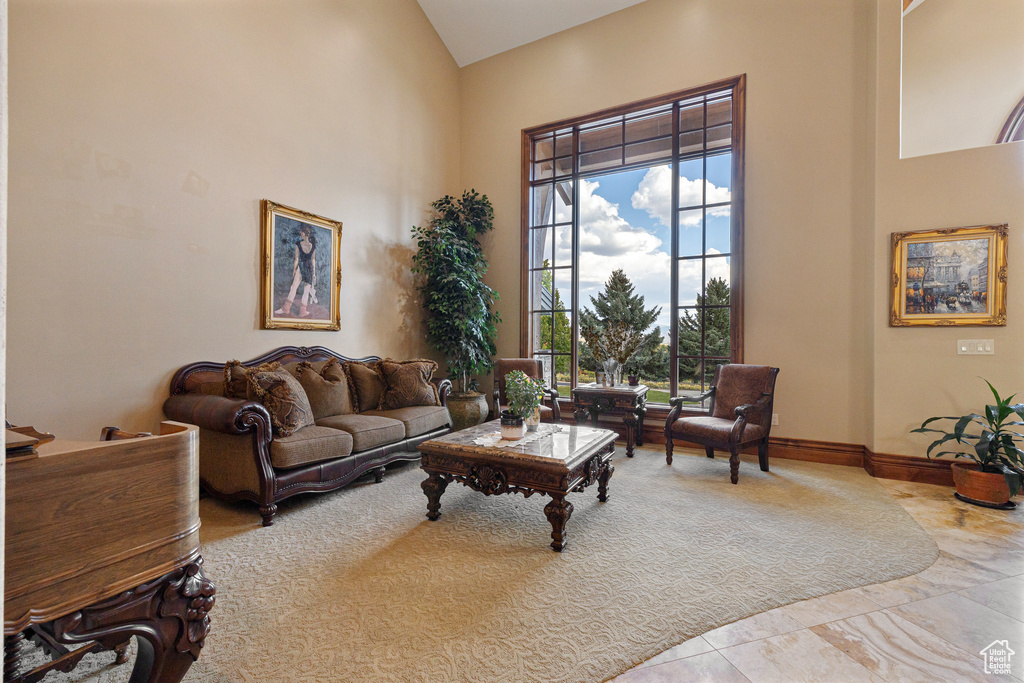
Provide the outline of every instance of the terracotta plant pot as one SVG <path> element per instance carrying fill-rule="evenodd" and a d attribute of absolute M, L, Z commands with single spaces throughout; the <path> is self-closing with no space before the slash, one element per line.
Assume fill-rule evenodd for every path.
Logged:
<path fill-rule="evenodd" d="M 1010 490 L 1002 473 L 996 473 L 982 472 L 979 465 L 973 463 L 969 464 L 951 463 L 951 468 L 958 497 L 966 502 L 980 504 L 991 507 L 1005 507 L 1009 504 L 1010 496 Z"/>
<path fill-rule="evenodd" d="M 452 420 L 452 431 L 459 431 L 468 427 L 480 424 L 486 420 L 489 410 L 485 395 L 479 392 L 451 393 L 447 399 L 447 407 Z"/>

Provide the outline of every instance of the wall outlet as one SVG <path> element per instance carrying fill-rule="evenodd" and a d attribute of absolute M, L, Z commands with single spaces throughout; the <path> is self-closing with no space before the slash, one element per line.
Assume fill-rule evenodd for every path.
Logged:
<path fill-rule="evenodd" d="M 779 424 L 779 416 L 778 414 L 774 414 L 773 413 L 771 422 L 772 426 L 778 426 Z"/>

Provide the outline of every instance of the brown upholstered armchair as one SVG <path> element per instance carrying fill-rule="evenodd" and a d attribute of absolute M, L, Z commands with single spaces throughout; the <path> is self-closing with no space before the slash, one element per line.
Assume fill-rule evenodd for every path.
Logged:
<path fill-rule="evenodd" d="M 507 373 L 516 370 L 521 370 L 529 377 L 543 379 L 543 372 L 541 360 L 535 359 L 512 358 L 500 358 L 495 361 L 494 372 L 495 378 L 493 399 L 494 417 L 497 417 L 507 404 L 505 398 L 505 377 Z M 540 417 L 543 422 L 560 422 L 560 412 L 558 404 L 558 390 L 545 388 L 545 393 L 551 402 L 551 407 L 540 405 Z"/>
<path fill-rule="evenodd" d="M 666 420 L 665 432 L 667 465 L 672 465 L 673 438 L 704 445 L 707 457 L 714 458 L 714 448 L 729 450 L 730 456 L 731 482 L 737 484 L 740 450 L 744 447 L 756 443 L 758 447 L 759 464 L 762 471 L 769 471 L 768 449 L 775 384 L 779 369 L 768 366 L 731 364 L 716 366 L 710 389 L 697 397 L 677 397 L 670 400 L 671 409 Z M 710 399 L 708 416 L 679 418 L 684 403 Z"/>

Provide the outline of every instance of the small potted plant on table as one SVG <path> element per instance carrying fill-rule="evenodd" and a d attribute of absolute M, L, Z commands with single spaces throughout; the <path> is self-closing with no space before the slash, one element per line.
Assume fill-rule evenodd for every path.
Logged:
<path fill-rule="evenodd" d="M 515 370 L 508 373 L 505 377 L 505 393 L 509 408 L 500 414 L 502 439 L 521 439 L 525 434 L 528 419 L 530 431 L 535 431 L 539 423 L 539 407 L 544 396 L 543 385 L 540 381 L 530 377 L 520 370 Z"/>
<path fill-rule="evenodd" d="M 928 418 L 914 433 L 934 433 L 943 434 L 928 447 L 927 456 L 933 458 L 933 450 L 951 441 L 970 448 L 942 451 L 934 456 L 950 454 L 957 458 L 966 458 L 975 462 L 968 464 L 951 463 L 957 498 L 973 504 L 1000 509 L 1012 509 L 1017 506 L 1009 500 L 1018 493 L 1024 473 L 1024 452 L 1017 445 L 1024 436 L 1020 428 L 1024 425 L 1024 404 L 1012 404 L 1015 394 L 1003 399 L 990 383 L 986 381 L 995 399 L 995 404 L 986 405 L 983 415 L 973 413 L 962 416 Z M 940 420 L 956 421 L 952 431 L 929 428 L 930 424 Z M 976 432 L 980 427 L 980 433 L 968 433 L 968 428 Z"/>

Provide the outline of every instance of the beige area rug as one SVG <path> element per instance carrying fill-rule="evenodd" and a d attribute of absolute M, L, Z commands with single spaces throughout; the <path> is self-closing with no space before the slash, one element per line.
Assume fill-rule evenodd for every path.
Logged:
<path fill-rule="evenodd" d="M 454 483 L 442 497 L 442 517 L 434 523 L 425 519 L 426 499 L 419 486 L 425 475 L 413 464 L 390 469 L 382 484 L 359 483 L 336 493 L 309 496 L 283 504 L 272 528 L 260 528 L 254 506 L 201 501 L 206 572 L 218 588 L 207 645 L 186 681 L 603 681 L 699 633 L 750 615 L 807 598 L 917 573 L 931 565 L 939 554 L 934 543 L 880 485 L 860 469 L 773 459 L 771 473 L 760 473 L 755 461 L 744 459 L 738 485 L 729 484 L 728 460 L 678 453 L 673 467 L 666 467 L 663 452 L 642 448 L 631 461 L 617 452 L 608 503 L 598 503 L 596 486 L 569 496 L 576 508 L 567 526 L 569 547 L 561 555 L 549 549 L 550 529 L 542 510 L 549 498 L 513 496 L 486 497 Z M 129 667 L 110 668 L 111 654 L 92 656 L 92 675 L 75 674 L 75 680 L 127 680 Z"/>

